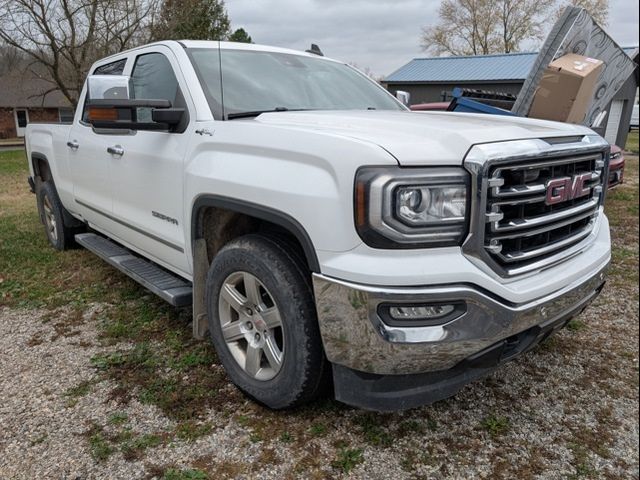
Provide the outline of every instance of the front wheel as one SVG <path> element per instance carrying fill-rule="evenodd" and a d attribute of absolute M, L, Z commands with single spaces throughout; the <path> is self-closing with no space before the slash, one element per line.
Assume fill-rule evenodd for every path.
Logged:
<path fill-rule="evenodd" d="M 258 235 L 246 235 L 227 244 L 213 260 L 207 276 L 207 309 L 211 337 L 218 355 L 230 378 L 246 395 L 271 408 L 278 409 L 286 408 L 310 401 L 321 392 L 328 363 L 323 352 L 312 293 L 308 278 L 293 255 L 275 238 Z"/>

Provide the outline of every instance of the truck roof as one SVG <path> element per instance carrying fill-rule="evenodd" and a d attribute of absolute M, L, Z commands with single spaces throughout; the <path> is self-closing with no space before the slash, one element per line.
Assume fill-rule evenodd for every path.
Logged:
<path fill-rule="evenodd" d="M 337 60 L 302 51 L 272 46 L 235 42 L 208 40 L 165 40 L 138 46 L 97 60 L 95 64 L 102 63 L 106 60 L 124 55 L 142 48 L 154 45 L 164 45 L 174 49 L 178 43 L 183 48 L 189 49 L 192 48 L 218 48 L 218 46 L 223 49 L 245 50 L 271 52 L 283 53 L 318 58 L 339 63 L 345 63 Z"/>

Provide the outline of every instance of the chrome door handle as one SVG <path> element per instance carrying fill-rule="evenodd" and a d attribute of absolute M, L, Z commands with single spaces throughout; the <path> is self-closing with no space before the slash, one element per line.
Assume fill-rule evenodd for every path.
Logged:
<path fill-rule="evenodd" d="M 114 145 L 116 146 L 109 147 L 107 148 L 107 152 L 113 155 L 120 156 L 122 156 L 124 153 L 124 148 L 119 145 Z"/>
<path fill-rule="evenodd" d="M 79 147 L 79 143 L 75 140 L 71 141 L 68 141 L 66 144 L 69 148 L 73 150 L 77 150 Z"/>

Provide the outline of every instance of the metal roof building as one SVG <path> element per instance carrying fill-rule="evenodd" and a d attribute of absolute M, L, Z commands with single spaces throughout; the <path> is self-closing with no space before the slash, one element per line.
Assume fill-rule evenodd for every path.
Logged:
<path fill-rule="evenodd" d="M 388 76 L 384 81 L 389 83 L 418 82 L 500 82 L 507 82 L 517 80 L 523 81 L 527 76 L 535 60 L 537 53 L 517 53 L 513 54 L 475 56 L 416 58 Z"/>

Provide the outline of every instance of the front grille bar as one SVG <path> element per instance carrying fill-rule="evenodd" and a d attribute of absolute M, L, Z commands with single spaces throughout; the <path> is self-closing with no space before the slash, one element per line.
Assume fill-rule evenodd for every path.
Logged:
<path fill-rule="evenodd" d="M 492 222 L 491 230 L 498 233 L 503 232 L 516 232 L 525 230 L 542 225 L 548 225 L 548 229 L 558 228 L 555 222 L 565 219 L 573 217 L 571 222 L 575 222 L 578 215 L 585 212 L 589 212 L 586 216 L 595 214 L 599 204 L 599 198 L 591 198 L 588 202 L 566 209 L 553 213 L 536 217 L 525 218 L 519 221 L 510 221 L 504 225 L 499 222 Z M 491 215 L 489 212 L 487 215 Z"/>
<path fill-rule="evenodd" d="M 575 234 L 560 241 L 549 244 L 539 248 L 525 251 L 519 251 L 511 252 L 505 255 L 497 254 L 501 256 L 504 261 L 509 262 L 513 262 L 532 259 L 533 258 L 548 254 L 555 251 L 578 242 L 585 237 L 590 234 L 593 226 L 593 222 L 591 222 L 586 226 Z"/>
<path fill-rule="evenodd" d="M 517 238 L 525 238 L 538 235 L 567 226 L 594 215 L 592 212 L 588 212 L 581 215 L 559 222 L 547 225 L 524 232 L 518 235 L 508 234 L 508 233 L 491 236 L 491 240 L 496 241 Z"/>

